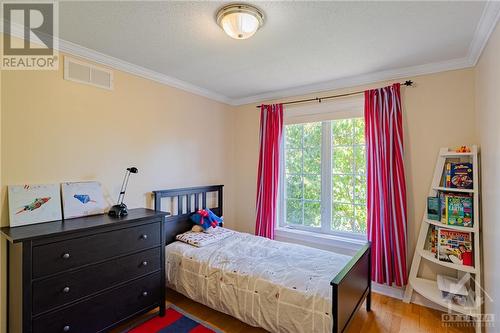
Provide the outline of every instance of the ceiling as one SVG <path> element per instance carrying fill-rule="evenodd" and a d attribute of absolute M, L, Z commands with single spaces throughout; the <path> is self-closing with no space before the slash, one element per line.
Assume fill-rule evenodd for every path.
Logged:
<path fill-rule="evenodd" d="M 59 37 L 66 42 L 62 47 L 122 69 L 231 104 L 240 104 L 377 81 L 450 69 L 473 66 L 497 21 L 500 10 L 498 3 L 472 2 L 334 2 L 327 1 L 283 2 L 254 2 L 264 12 L 266 19 L 264 26 L 249 40 L 235 40 L 228 37 L 215 23 L 214 16 L 223 3 L 203 1 L 189 2 L 103 2 L 69 1 L 60 3 Z"/>

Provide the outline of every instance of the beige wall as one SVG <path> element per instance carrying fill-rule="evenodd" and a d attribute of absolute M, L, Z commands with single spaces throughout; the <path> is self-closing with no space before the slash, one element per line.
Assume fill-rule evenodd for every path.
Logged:
<path fill-rule="evenodd" d="M 412 258 L 431 181 L 439 148 L 444 147 L 475 143 L 474 92 L 474 75 L 473 68 L 411 78 L 416 82 L 416 87 L 403 89 L 406 170 L 408 210 L 409 260 Z M 235 144 L 235 194 L 234 209 L 238 212 L 237 219 L 238 228 L 244 231 L 253 232 L 255 219 L 256 176 L 258 156 L 259 112 L 254 104 L 238 107 L 234 116 Z M 387 84 L 390 82 L 382 82 L 373 85 L 322 93 L 323 97 L 332 94 L 356 91 Z M 295 97 L 299 99 L 315 96 L 313 95 Z"/>
<path fill-rule="evenodd" d="M 156 189 L 215 184 L 225 184 L 225 215 L 228 226 L 232 227 L 232 168 L 232 147 L 231 143 L 233 110 L 229 106 L 170 87 L 118 71 L 114 71 L 114 90 L 110 91 L 63 80 L 62 68 L 58 71 L 3 71 L 1 79 L 1 119 L 1 185 L 32 183 L 58 183 L 63 181 L 98 180 L 103 184 L 106 199 L 110 205 L 116 200 L 124 173 L 125 168 L 132 165 L 138 167 L 139 173 L 131 177 L 125 201 L 130 207 L 153 206 L 148 193 Z M 2 186 L 2 225 L 8 225 L 7 211 L 6 186 Z M 5 284 L 5 260 L 1 262 L 1 284 Z M 5 324 L 3 307 L 0 323 Z"/>
<path fill-rule="evenodd" d="M 114 71 L 114 91 L 107 90 L 63 80 L 63 71 L 7 71 L 3 73 L 2 96 L 2 184 L 47 183 L 80 180 L 97 180 L 102 182 L 106 199 L 110 205 L 116 200 L 126 166 L 138 166 L 139 173 L 131 177 L 125 201 L 130 207 L 151 206 L 150 192 L 155 189 L 207 184 L 222 183 L 227 186 L 228 215 L 231 216 L 231 181 L 230 176 L 232 157 L 231 141 L 232 131 L 232 110 L 226 105 L 118 71 Z M 3 223 L 7 222 L 7 212 L 4 208 Z M 8 207 L 4 196 L 3 208 Z"/>
<path fill-rule="evenodd" d="M 500 176 L 498 172 L 500 164 L 500 44 L 500 25 L 497 25 L 496 29 L 492 35 L 484 51 L 476 68 L 476 101 L 477 131 L 481 147 L 482 179 L 482 228 L 484 256 L 483 260 L 485 289 L 492 299 L 486 298 L 485 313 L 494 313 L 497 321 L 496 329 L 491 329 L 492 332 L 498 330 L 500 315 L 500 287 L 498 283 L 500 279 L 500 266 L 498 262 L 498 256 L 500 252 L 500 220 L 498 212 L 498 207 L 500 200 Z"/>

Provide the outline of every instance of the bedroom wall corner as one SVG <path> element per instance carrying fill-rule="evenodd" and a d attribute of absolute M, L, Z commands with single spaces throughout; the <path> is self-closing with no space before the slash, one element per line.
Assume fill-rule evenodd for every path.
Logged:
<path fill-rule="evenodd" d="M 475 71 L 477 132 L 481 151 L 481 174 L 482 214 L 481 218 L 483 243 L 483 271 L 485 292 L 489 295 L 485 298 L 485 314 L 495 314 L 496 323 L 495 327 L 485 327 L 490 332 L 497 332 L 500 325 L 500 286 L 498 282 L 500 278 L 500 267 L 498 263 L 498 256 L 500 252 L 500 233 L 499 216 L 497 207 L 500 200 L 500 175 L 498 171 L 500 163 L 500 133 L 498 129 L 500 122 L 500 96 L 499 92 L 500 82 L 500 24 L 497 24 L 496 28 L 492 34 L 487 45 L 482 54 Z"/>

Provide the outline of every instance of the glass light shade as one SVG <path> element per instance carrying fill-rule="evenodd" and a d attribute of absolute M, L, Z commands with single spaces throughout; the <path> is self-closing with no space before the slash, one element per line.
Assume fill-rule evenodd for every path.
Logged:
<path fill-rule="evenodd" d="M 221 8 L 217 14 L 217 22 L 226 33 L 226 34 L 235 39 L 246 39 L 254 35 L 263 23 L 263 13 L 253 6 L 247 5 L 232 4 Z"/>
<path fill-rule="evenodd" d="M 259 23 L 256 17 L 250 14 L 246 13 L 233 13 L 229 14 L 222 18 L 221 23 L 223 30 L 231 37 L 237 39 L 247 39 L 255 34 L 259 27 Z"/>

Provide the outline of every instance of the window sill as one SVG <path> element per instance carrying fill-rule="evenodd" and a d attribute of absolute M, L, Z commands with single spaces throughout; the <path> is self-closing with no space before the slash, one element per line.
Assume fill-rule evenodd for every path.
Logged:
<path fill-rule="evenodd" d="M 366 240 L 344 237 L 336 235 L 326 234 L 283 227 L 280 227 L 275 229 L 276 240 L 300 244 L 345 254 L 352 255 L 366 243 Z"/>

